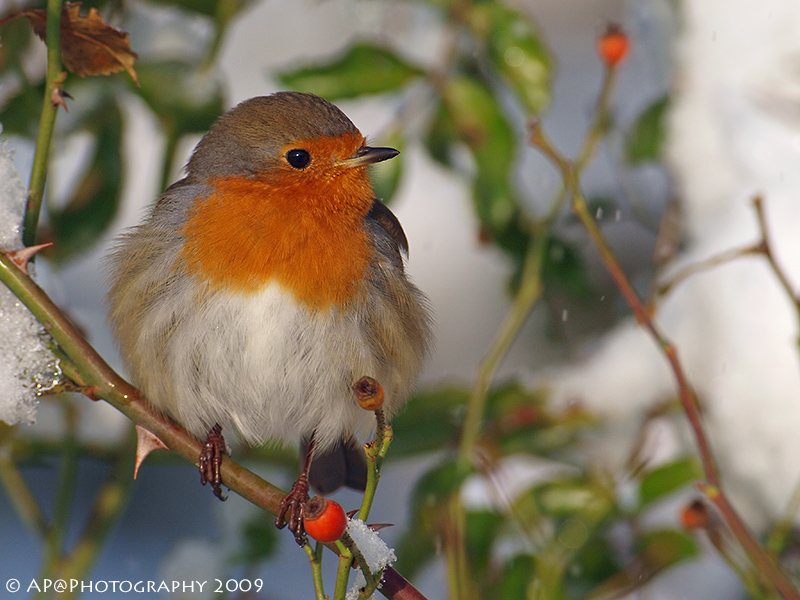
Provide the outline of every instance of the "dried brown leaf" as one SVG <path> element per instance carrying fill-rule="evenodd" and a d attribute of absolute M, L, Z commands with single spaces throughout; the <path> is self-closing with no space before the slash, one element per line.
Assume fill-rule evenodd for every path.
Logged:
<path fill-rule="evenodd" d="M 90 75 L 108 75 L 125 69 L 138 85 L 138 79 L 133 66 L 138 56 L 130 47 L 130 41 L 127 33 L 118 30 L 104 23 L 102 18 L 95 8 L 91 8 L 87 16 L 79 15 L 82 2 L 64 3 L 61 21 L 61 51 L 63 64 L 71 72 L 83 77 Z M 46 40 L 46 10 L 32 9 L 20 12 L 0 20 L 0 24 L 19 17 L 24 17 L 28 19 L 34 32 L 42 39 Z"/>

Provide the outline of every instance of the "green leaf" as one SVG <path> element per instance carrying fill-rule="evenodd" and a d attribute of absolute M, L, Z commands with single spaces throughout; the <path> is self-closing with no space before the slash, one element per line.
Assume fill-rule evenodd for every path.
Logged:
<path fill-rule="evenodd" d="M 243 547 L 239 553 L 233 557 L 233 561 L 247 565 L 254 565 L 272 557 L 275 553 L 278 541 L 276 529 L 272 521 L 264 518 L 263 513 L 258 515 L 254 519 L 244 523 L 242 530 Z"/>
<path fill-rule="evenodd" d="M 92 114 L 92 118 L 86 126 L 95 138 L 94 154 L 79 184 L 64 208 L 50 211 L 50 224 L 52 229 L 46 237 L 54 242 L 53 252 L 50 256 L 59 261 L 71 259 L 90 248 L 97 242 L 110 225 L 117 213 L 119 207 L 123 174 L 122 145 L 122 117 L 120 109 L 115 100 L 107 96 Z"/>
<path fill-rule="evenodd" d="M 448 458 L 431 469 L 418 480 L 411 498 L 411 526 L 403 536 L 397 546 L 398 560 L 395 567 L 407 577 L 412 577 L 417 570 L 429 564 L 434 555 L 438 539 L 442 531 L 443 511 L 447 511 L 446 502 L 453 494 L 457 493 L 465 479 L 472 471 L 459 468 L 455 460 Z"/>
<path fill-rule="evenodd" d="M 532 21 L 521 13 L 503 4 L 495 2 L 486 2 L 473 5 L 469 13 L 468 21 L 475 33 L 485 41 L 488 53 L 495 68 L 506 78 L 528 112 L 532 115 L 540 113 L 550 101 L 551 85 L 550 81 L 552 69 L 550 55 L 537 29 Z"/>
<path fill-rule="evenodd" d="M 452 119 L 444 103 L 439 103 L 435 111 L 424 140 L 425 146 L 431 158 L 444 167 L 450 169 L 454 167 L 452 159 L 452 154 L 454 145 L 460 142 Z"/>
<path fill-rule="evenodd" d="M 423 71 L 405 62 L 392 52 L 382 47 L 369 44 L 353 46 L 345 55 L 332 63 L 302 68 L 296 71 L 279 74 L 278 78 L 281 83 L 292 89 L 314 93 L 332 101 L 395 91 L 403 87 L 413 79 L 421 75 Z"/>
<path fill-rule="evenodd" d="M 567 479 L 545 483 L 534 488 L 538 506 L 543 513 L 553 516 L 566 518 L 573 517 L 581 517 L 592 523 L 596 523 L 612 514 L 615 509 L 615 500 L 612 492 L 597 479 Z"/>
<path fill-rule="evenodd" d="M 673 529 L 664 529 L 645 533 L 641 538 L 641 557 L 650 568 L 659 570 L 673 565 L 681 561 L 696 557 L 699 553 L 696 541 L 690 536 L 680 531 Z"/>
<path fill-rule="evenodd" d="M 413 579 L 418 572 L 431 564 L 436 559 L 436 538 L 440 532 L 417 519 L 412 521 L 410 525 L 405 531 L 396 544 L 395 549 L 398 560 L 392 565 L 406 577 Z"/>
<path fill-rule="evenodd" d="M 432 508 L 440 508 L 446 500 L 458 491 L 466 478 L 472 473 L 471 469 L 463 469 L 452 458 L 447 458 L 429 470 L 418 480 L 412 495 L 412 514 L 419 515 Z"/>
<path fill-rule="evenodd" d="M 400 150 L 401 154 L 389 160 L 374 165 L 371 169 L 373 188 L 376 196 L 382 200 L 385 204 L 389 204 L 393 198 L 396 192 L 402 177 L 404 161 L 404 157 L 402 153 L 404 142 L 404 138 L 398 133 L 380 144 Z"/>
<path fill-rule="evenodd" d="M 394 436 L 388 458 L 393 459 L 431 452 L 455 446 L 460 436 L 464 412 L 469 393 L 464 387 L 444 387 L 415 393 L 405 409 L 393 418 L 392 425 Z"/>
<path fill-rule="evenodd" d="M 628 133 L 626 143 L 626 154 L 628 162 L 633 165 L 645 162 L 658 161 L 661 157 L 665 135 L 664 119 L 670 106 L 669 96 L 665 95 L 656 100 L 641 113 L 634 123 L 632 128 Z"/>
<path fill-rule="evenodd" d="M 585 597 L 589 591 L 586 587 L 591 588 L 604 581 L 618 572 L 621 566 L 618 560 L 618 554 L 615 550 L 610 540 L 610 533 L 604 527 L 594 533 L 576 556 L 574 567 L 567 570 L 567 575 L 573 586 L 582 586 L 580 597 Z"/>
<path fill-rule="evenodd" d="M 567 292 L 573 297 L 579 299 L 596 298 L 596 292 L 581 254 L 569 243 L 556 236 L 552 235 L 549 239 L 547 253 L 542 276 L 548 290 L 554 290 L 556 285 Z"/>
<path fill-rule="evenodd" d="M 178 137 L 190 133 L 205 133 L 224 110 L 224 104 L 221 84 L 211 72 L 199 70 L 195 66 L 177 61 L 168 61 L 160 63 L 136 64 L 140 87 L 134 89 L 148 105 L 166 129 Z"/>
<path fill-rule="evenodd" d="M 660 466 L 643 476 L 640 487 L 640 506 L 645 507 L 688 485 L 693 481 L 702 478 L 702 470 L 694 458 L 683 458 L 667 464 Z"/>
<path fill-rule="evenodd" d="M 165 6 L 172 6 L 177 7 L 186 11 L 214 18 L 219 23 L 224 24 L 233 16 L 254 3 L 254 0 L 150 0 L 155 4 Z"/>
<path fill-rule="evenodd" d="M 503 573 L 497 589 L 497 600 L 517 600 L 530 597 L 528 590 L 532 579 L 536 573 L 535 562 L 533 556 L 526 554 L 520 554 L 515 556 L 510 560 L 505 563 Z"/>
<path fill-rule="evenodd" d="M 43 81 L 39 84 L 21 88 L 18 93 L 8 100 L 0 114 L 0 123 L 2 123 L 2 132 L 7 135 L 14 134 L 35 138 L 38 128 L 44 94 L 45 85 Z"/>
<path fill-rule="evenodd" d="M 472 76 L 460 75 L 449 79 L 442 96 L 447 112 L 460 139 L 470 150 L 474 158 L 477 171 L 473 186 L 473 199 L 478 217 L 482 224 L 493 237 L 498 238 L 518 226 L 520 215 L 519 203 L 511 186 L 510 177 L 516 146 L 513 131 L 495 96 L 484 82 Z"/>
<path fill-rule="evenodd" d="M 471 560 L 471 564 L 475 571 L 474 579 L 483 580 L 492 555 L 493 545 L 505 521 L 504 517 L 492 511 L 472 511 L 466 513 L 466 537 L 465 541 L 468 554 Z"/>

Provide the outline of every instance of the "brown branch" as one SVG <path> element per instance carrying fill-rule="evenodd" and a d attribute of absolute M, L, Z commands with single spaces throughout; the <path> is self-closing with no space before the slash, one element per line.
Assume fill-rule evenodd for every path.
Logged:
<path fill-rule="evenodd" d="M 787 275 L 777 262 L 774 255 L 772 242 L 766 220 L 763 198 L 757 195 L 753 200 L 753 205 L 757 215 L 758 223 L 761 235 L 761 242 L 758 247 L 759 251 L 765 256 L 780 283 L 787 295 L 792 301 L 800 314 L 800 298 L 794 290 L 789 280 Z"/>
<path fill-rule="evenodd" d="M 696 263 L 689 264 L 678 270 L 665 282 L 658 284 L 654 294 L 657 298 L 661 298 L 671 292 L 673 288 L 682 283 L 691 276 L 717 267 L 724 264 L 746 256 L 760 254 L 764 253 L 763 243 L 758 243 L 754 245 L 730 249 Z"/>
<path fill-rule="evenodd" d="M 95 400 L 102 399 L 116 408 L 132 421 L 153 433 L 175 453 L 197 466 L 202 443 L 175 422 L 154 410 L 144 399 L 137 389 L 116 373 L 84 338 L 77 329 L 47 295 L 8 255 L 0 251 L 0 278 L 42 324 L 72 363 L 75 384 L 82 387 L 85 395 Z M 278 511 L 284 492 L 227 456 L 221 464 L 222 481 L 229 489 L 255 505 L 274 515 Z M 383 579 L 391 583 L 380 590 L 386 597 L 401 600 L 425 598 L 416 589 L 391 567 L 386 568 Z"/>
<path fill-rule="evenodd" d="M 718 508 L 751 560 L 773 583 L 785 599 L 800 600 L 800 595 L 771 554 L 757 542 L 723 494 L 719 474 L 709 441 L 702 424 L 696 395 L 687 378 L 680 362 L 676 348 L 660 331 L 650 311 L 645 306 L 619 264 L 617 259 L 598 227 L 580 190 L 577 174 L 573 163 L 563 158 L 545 136 L 540 124 L 532 126 L 531 142 L 540 148 L 561 172 L 565 185 L 570 191 L 572 207 L 600 254 L 601 260 L 633 312 L 638 323 L 646 329 L 665 355 L 675 378 L 681 403 L 686 414 L 695 438 L 706 478 L 708 482 L 703 489 L 714 493 L 708 497 Z"/>

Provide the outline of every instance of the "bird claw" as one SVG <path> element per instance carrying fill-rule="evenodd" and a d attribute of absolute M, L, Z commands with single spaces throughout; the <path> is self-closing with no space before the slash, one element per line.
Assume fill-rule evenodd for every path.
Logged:
<path fill-rule="evenodd" d="M 223 457 L 227 452 L 225 441 L 221 433 L 221 428 L 217 423 L 209 432 L 205 444 L 204 444 L 199 457 L 199 468 L 202 486 L 209 482 L 215 496 L 223 501 L 227 498 L 222 494 L 220 469 Z"/>
<path fill-rule="evenodd" d="M 293 533 L 297 543 L 302 546 L 307 542 L 307 538 L 304 527 L 303 518 L 303 510 L 309 499 L 309 483 L 307 475 L 304 472 L 294 483 L 289 493 L 282 499 L 275 522 L 275 526 L 279 529 L 282 529 L 288 525 L 289 530 Z"/>

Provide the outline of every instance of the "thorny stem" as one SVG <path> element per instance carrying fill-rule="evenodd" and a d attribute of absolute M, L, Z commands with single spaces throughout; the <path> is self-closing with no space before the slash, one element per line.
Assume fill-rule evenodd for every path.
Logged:
<path fill-rule="evenodd" d="M 721 514 L 724 520 L 753 562 L 772 582 L 783 597 L 789 599 L 797 600 L 800 596 L 773 556 L 769 553 L 758 543 L 733 509 L 719 488 L 700 481 L 696 486 L 715 506 Z"/>
<path fill-rule="evenodd" d="M 52 529 L 40 508 L 28 486 L 11 458 L 10 440 L 5 440 L 0 445 L 0 481 L 8 492 L 9 499 L 20 518 L 35 532 L 44 540 L 48 541 L 52 536 Z M 7 427 L 0 423 L 3 428 Z"/>
<path fill-rule="evenodd" d="M 366 522 L 370 512 L 380 478 L 381 466 L 393 438 L 392 428 L 386 423 L 384 412 L 381 408 L 374 411 L 376 418 L 376 436 L 372 443 L 368 444 L 364 447 L 367 463 L 367 482 L 358 516 L 360 520 Z M 343 536 L 344 546 L 349 550 L 340 554 L 335 598 L 339 598 L 338 594 L 340 590 L 345 590 L 349 576 L 350 570 L 354 557 L 358 561 L 358 550 L 350 535 L 346 533 L 348 544 Z"/>
<path fill-rule="evenodd" d="M 788 297 L 794 305 L 796 310 L 799 324 L 800 324 L 800 296 L 795 292 L 791 283 L 787 275 L 777 262 L 773 253 L 773 247 L 766 220 L 763 200 L 759 195 L 753 199 L 753 204 L 756 212 L 762 240 L 759 249 L 769 263 L 778 280 Z"/>
<path fill-rule="evenodd" d="M 324 592 L 321 564 L 321 551 L 323 546 L 318 542 L 313 550 L 308 540 L 303 546 L 303 548 L 309 557 L 312 573 L 312 577 L 315 590 L 315 596 L 316 600 L 326 600 L 326 596 Z"/>
<path fill-rule="evenodd" d="M 583 142 L 578 158 L 574 162 L 575 173 L 580 173 L 588 162 L 593 156 L 597 146 L 603 138 L 608 128 L 610 120 L 610 102 L 618 69 L 612 65 L 607 65 L 604 71 L 600 94 L 596 104 L 592 123 Z"/>
<path fill-rule="evenodd" d="M 525 258 L 520 285 L 511 307 L 487 354 L 479 365 L 477 376 L 468 401 L 465 421 L 463 426 L 458 458 L 458 463 L 461 468 L 466 468 L 472 463 L 474 451 L 480 436 L 482 421 L 490 385 L 500 365 L 512 346 L 542 292 L 541 271 L 544 262 L 548 236 L 541 233 L 533 235 Z"/>
<path fill-rule="evenodd" d="M 43 561 L 42 578 L 51 578 L 59 571 L 62 558 L 64 541 L 67 531 L 69 514 L 74 498 L 78 467 L 78 458 L 75 435 L 77 422 L 75 408 L 67 398 L 62 398 L 62 407 L 65 413 L 66 432 L 65 439 L 65 445 L 60 468 L 60 479 L 56 494 L 56 505 L 52 527 L 52 535 L 48 537 L 44 549 L 45 557 Z"/>
<path fill-rule="evenodd" d="M 56 117 L 59 106 L 53 100 L 60 93 L 65 81 L 66 74 L 62 72 L 60 46 L 60 32 L 62 8 L 60 0 L 48 0 L 47 5 L 46 32 L 47 58 L 46 83 L 37 139 L 29 186 L 28 195 L 23 225 L 23 244 L 28 247 L 35 244 L 39 219 L 44 192 L 49 154 Z"/>
<path fill-rule="evenodd" d="M 543 136 L 531 138 L 562 172 L 562 177 L 570 192 L 572 207 L 600 254 L 601 260 L 633 312 L 638 323 L 647 329 L 666 357 L 675 377 L 681 402 L 694 435 L 707 481 L 703 489 L 714 494 L 708 498 L 717 506 L 752 562 L 770 578 L 784 597 L 800 600 L 800 596 L 776 562 L 754 538 L 744 525 L 721 491 L 721 484 L 717 468 L 708 439 L 703 428 L 696 396 L 685 375 L 675 347 L 659 330 L 650 312 L 645 306 L 620 266 L 616 258 L 598 227 L 579 188 L 578 179 L 574 166 L 557 152 L 554 147 L 546 142 Z"/>
<path fill-rule="evenodd" d="M 339 556 L 339 562 L 337 572 L 336 583 L 334 593 L 334 600 L 343 600 L 346 596 L 349 577 L 353 560 L 353 555 L 349 548 L 340 541 L 336 541 L 336 546 Z"/>
<path fill-rule="evenodd" d="M 541 272 L 544 264 L 548 237 L 546 233 L 559 216 L 568 195 L 569 187 L 566 178 L 560 193 L 556 196 L 551 209 L 544 219 L 531 224 L 531 242 L 524 262 L 520 286 L 509 311 L 489 351 L 481 363 L 467 406 L 467 414 L 464 425 L 459 450 L 458 463 L 463 468 L 469 464 L 480 434 L 480 428 L 490 385 L 498 369 L 542 293 Z M 577 177 L 595 152 L 607 129 L 610 114 L 609 107 L 617 69 L 609 66 L 605 70 L 600 94 L 595 108 L 593 121 L 582 143 L 578 158 L 571 168 Z M 547 146 L 551 147 L 538 120 L 533 120 L 531 127 L 531 139 L 540 138 Z M 559 165 L 560 156 L 556 152 L 557 164 L 563 172 L 563 165 Z"/>
<path fill-rule="evenodd" d="M 475 578 L 469 558 L 466 552 L 466 514 L 465 509 L 458 496 L 454 496 L 448 499 L 444 508 L 446 512 L 442 534 L 444 538 L 443 543 L 445 558 L 447 565 L 449 596 L 455 600 L 477 600 L 477 592 Z"/>
<path fill-rule="evenodd" d="M 82 386 L 90 397 L 106 401 L 135 423 L 147 429 L 162 441 L 175 453 L 193 464 L 197 465 L 202 443 L 176 423 L 153 410 L 143 399 L 137 389 L 112 370 L 40 287 L 4 253 L 0 252 L 0 279 L 31 312 L 49 333 L 72 364 L 76 385 Z M 246 500 L 274 515 L 278 511 L 284 492 L 226 456 L 221 465 L 221 475 L 225 485 Z M 388 597 L 401 599 L 424 597 L 390 566 L 385 572 L 394 585 L 380 589 Z M 11 478 L 18 474 L 10 458 L 0 452 L 0 478 L 10 473 Z M 46 532 L 47 526 L 43 519 L 35 513 L 30 513 L 32 524 Z M 15 491 L 27 489 L 22 480 L 22 487 L 14 487 Z"/>
<path fill-rule="evenodd" d="M 105 541 L 117 521 L 121 516 L 128 501 L 134 481 L 131 476 L 135 455 L 135 436 L 131 435 L 116 459 L 112 477 L 104 483 L 96 497 L 84 531 L 77 543 L 71 548 L 68 558 L 65 557 L 58 574 L 60 578 L 67 580 L 83 580 L 97 559 Z M 66 600 L 75 596 L 61 594 Z"/>
<path fill-rule="evenodd" d="M 771 237 L 767 223 L 763 198 L 757 195 L 753 200 L 753 204 L 756 214 L 761 236 L 761 241 L 757 248 L 766 258 L 787 296 L 793 302 L 799 326 L 800 324 L 800 297 L 794 290 L 788 276 L 775 259 Z M 779 553 L 785 544 L 795 516 L 800 508 L 800 482 L 798 482 L 786 508 L 784 516 L 774 527 L 767 539 L 766 545 L 775 553 Z M 800 343 L 800 333 L 796 342 Z"/>
<path fill-rule="evenodd" d="M 337 548 L 340 543 L 351 555 L 350 561 L 354 560 L 361 570 L 367 583 L 362 593 L 363 597 L 369 598 L 379 585 L 379 580 L 375 573 L 372 572 L 365 558 L 355 542 L 346 530 L 337 544 Z"/>
<path fill-rule="evenodd" d="M 383 410 L 375 411 L 377 416 L 376 439 L 370 444 L 365 446 L 366 459 L 367 463 L 367 482 L 358 516 L 359 519 L 366 522 L 374 500 L 375 495 L 380 478 L 381 467 L 389 446 L 393 438 L 391 427 L 386 424 L 383 418 Z"/>

